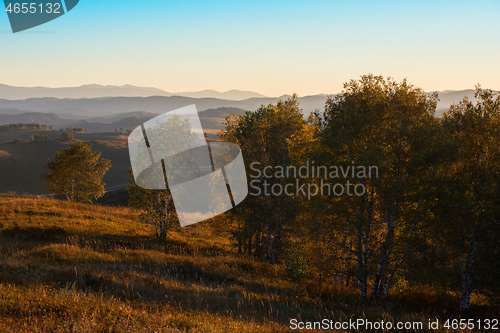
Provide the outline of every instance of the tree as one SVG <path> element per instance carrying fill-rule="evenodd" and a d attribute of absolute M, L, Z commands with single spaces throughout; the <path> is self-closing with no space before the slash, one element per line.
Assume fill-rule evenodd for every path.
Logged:
<path fill-rule="evenodd" d="M 129 193 L 129 206 L 142 211 L 142 216 L 146 222 L 154 226 L 156 235 L 159 238 L 167 239 L 167 235 L 168 229 L 172 227 L 174 220 L 176 216 L 173 202 L 171 194 L 168 188 L 165 190 L 156 190 L 144 189 L 136 185 L 131 170 L 130 171 L 131 178 L 130 180 L 130 184 L 127 188 L 127 192 Z"/>
<path fill-rule="evenodd" d="M 65 196 L 67 200 L 78 202 L 84 201 L 89 202 L 100 197 L 105 193 L 102 179 L 104 175 L 111 166 L 111 162 L 108 160 L 100 159 L 101 153 L 92 151 L 91 146 L 81 142 L 79 142 L 57 152 L 54 159 L 47 162 L 50 172 L 42 175 L 52 193 Z"/>
<path fill-rule="evenodd" d="M 41 135 L 35 134 L 35 135 L 31 137 L 30 141 L 33 142 L 37 142 L 48 141 L 50 139 L 48 135 Z"/>
<path fill-rule="evenodd" d="M 323 129 L 321 133 L 325 150 L 322 160 L 324 165 L 362 166 L 367 170 L 373 166 L 379 167 L 379 176 L 361 179 L 366 190 L 365 195 L 333 198 L 330 213 L 335 216 L 331 229 L 338 230 L 348 237 L 347 241 L 333 240 L 356 264 L 354 275 L 358 281 L 360 294 L 364 298 L 368 298 L 368 287 L 372 278 L 370 298 L 375 299 L 386 297 L 394 280 L 405 261 L 422 214 L 424 204 L 426 179 L 432 164 L 432 136 L 437 123 L 433 116 L 436 105 L 436 96 L 427 94 L 404 81 L 400 83 L 379 76 L 365 75 L 358 81 L 353 80 L 345 84 L 343 93 L 327 100 L 324 114 L 318 116 Z"/>
<path fill-rule="evenodd" d="M 62 133 L 62 140 L 66 142 L 71 141 L 75 140 L 74 139 L 74 135 L 70 131 L 66 131 Z"/>
<path fill-rule="evenodd" d="M 473 103 L 466 98 L 459 103 L 452 106 L 444 118 L 443 125 L 455 145 L 452 164 L 448 169 L 447 200 L 442 205 L 448 207 L 445 218 L 449 223 L 448 229 L 455 233 L 454 242 L 459 245 L 458 251 L 460 259 L 461 283 L 460 310 L 465 311 L 469 309 L 470 299 L 474 284 L 477 280 L 477 264 L 481 251 L 487 255 L 498 251 L 498 240 L 494 241 L 500 229 L 500 211 L 499 207 L 500 197 L 500 95 L 495 96 L 491 90 L 483 90 L 478 85 L 476 92 L 477 104 Z M 489 239 L 493 239 L 488 249 L 483 251 Z M 489 263 L 488 267 L 490 271 L 494 267 Z M 490 282 L 497 281 L 497 277 Z"/>
<path fill-rule="evenodd" d="M 237 118 L 231 116 L 226 118 L 226 128 L 219 135 L 220 140 L 236 143 L 241 147 L 247 167 L 254 162 L 259 162 L 260 171 L 267 166 L 280 167 L 284 170 L 291 165 L 290 146 L 291 142 L 303 131 L 305 123 L 295 94 L 286 101 L 280 101 L 275 105 L 262 106 L 254 112 L 249 112 Z M 261 171 L 260 184 L 262 192 L 257 196 L 248 196 L 244 203 L 235 213 L 243 213 L 238 219 L 238 225 L 235 233 L 240 247 L 250 254 L 261 256 L 270 263 L 277 263 L 283 249 L 285 228 L 290 224 L 298 210 L 294 199 L 284 193 L 280 195 L 269 195 L 262 187 L 267 182 L 267 189 L 277 185 L 284 189 L 287 182 L 291 182 L 294 180 L 274 177 L 264 177 Z M 243 224 L 239 219 L 244 219 Z"/>
<path fill-rule="evenodd" d="M 141 210 L 144 219 L 155 227 L 156 236 L 160 238 L 166 238 L 168 230 L 177 218 L 171 193 L 169 187 L 169 182 L 178 183 L 185 179 L 194 179 L 199 173 L 199 168 L 194 160 L 194 153 L 189 153 L 188 147 L 193 147 L 192 143 L 197 137 L 192 128 L 189 119 L 176 115 L 160 125 L 148 130 L 148 142 L 155 142 L 157 150 L 162 152 L 164 158 L 150 166 L 149 155 L 135 158 L 136 163 L 141 163 L 145 165 L 143 172 L 134 175 L 130 169 L 130 184 L 127 188 L 129 195 L 129 206 Z M 177 154 L 176 159 L 168 158 L 176 154 L 176 150 L 188 152 L 184 154 Z M 155 178 L 157 170 L 161 170 L 162 179 Z M 167 180 L 167 175 L 174 176 Z"/>

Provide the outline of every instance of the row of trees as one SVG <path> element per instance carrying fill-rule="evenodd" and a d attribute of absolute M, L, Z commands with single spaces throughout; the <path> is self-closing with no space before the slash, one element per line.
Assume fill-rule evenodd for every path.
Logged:
<path fill-rule="evenodd" d="M 296 96 L 239 117 L 227 117 L 225 130 L 219 135 L 222 140 L 237 143 L 242 149 L 248 167 L 254 161 L 260 162 L 261 167 L 303 165 L 308 161 L 325 166 L 377 166 L 380 171 L 378 177 L 358 179 L 367 191 L 363 196 L 316 196 L 309 199 L 303 196 L 269 195 L 250 196 L 228 216 L 239 250 L 275 263 L 300 248 L 310 266 L 316 269 L 320 282 L 328 276 L 334 284 L 357 283 L 361 297 L 376 299 L 386 298 L 395 283 L 432 283 L 445 286 L 461 285 L 460 310 L 468 310 L 473 284 L 485 293 L 498 291 L 499 283 L 495 276 L 498 271 L 500 216 L 499 206 L 500 136 L 498 122 L 500 118 L 500 98 L 488 90 L 476 89 L 477 104 L 465 99 L 453 107 L 440 119 L 434 116 L 437 100 L 436 94 L 428 94 L 404 81 L 399 83 L 379 76 L 368 75 L 344 85 L 344 92 L 327 100 L 324 111 L 314 112 L 306 122 L 302 117 Z M 348 176 L 335 179 L 308 178 L 306 182 L 346 183 Z M 266 181 L 284 186 L 296 179 L 277 177 Z"/>
<path fill-rule="evenodd" d="M 52 125 L 48 125 L 44 124 L 41 125 L 37 123 L 17 123 L 15 124 L 9 124 L 0 126 L 0 132 L 4 131 L 8 131 L 26 129 L 37 129 L 52 130 L 54 129 Z"/>
<path fill-rule="evenodd" d="M 69 126 L 64 128 L 64 131 L 71 132 L 79 133 L 88 132 L 88 129 L 80 127 L 73 127 Z"/>
<path fill-rule="evenodd" d="M 49 141 L 50 139 L 49 135 L 40 135 L 36 134 L 30 138 L 30 142 L 40 142 Z"/>

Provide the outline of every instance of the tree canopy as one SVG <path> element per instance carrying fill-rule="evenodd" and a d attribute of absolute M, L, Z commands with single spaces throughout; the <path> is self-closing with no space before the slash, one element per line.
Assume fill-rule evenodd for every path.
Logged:
<path fill-rule="evenodd" d="M 53 160 L 48 160 L 47 165 L 50 171 L 42 176 L 45 180 L 50 191 L 58 195 L 62 195 L 68 200 L 76 202 L 90 202 L 100 197 L 105 194 L 104 187 L 103 176 L 111 166 L 110 160 L 100 159 L 102 153 L 92 150 L 91 145 L 79 142 L 57 152 Z"/>
<path fill-rule="evenodd" d="M 418 285 L 425 285 L 457 291 L 460 296 L 459 310 L 468 311 L 474 291 L 498 301 L 498 257 L 500 249 L 498 238 L 500 231 L 500 94 L 477 87 L 476 104 L 466 99 L 452 106 L 442 119 L 434 116 L 438 94 L 427 93 L 404 80 L 399 82 L 381 76 L 365 75 L 359 79 L 346 82 L 342 93 L 327 99 L 324 110 L 317 110 L 307 120 L 303 119 L 296 96 L 236 117 L 226 117 L 226 129 L 218 134 L 221 140 L 237 143 L 242 149 L 249 176 L 249 197 L 223 219 L 225 227 L 229 225 L 240 252 L 248 253 L 272 263 L 284 262 L 289 275 L 298 281 L 306 276 L 316 276 L 319 286 L 328 280 L 335 285 L 356 286 L 362 298 L 383 299 L 393 290 L 404 292 Z M 259 191 L 254 184 L 285 187 L 298 180 L 302 184 L 328 188 L 354 180 L 365 188 L 362 195 L 339 195 L 325 194 L 310 196 Z M 277 176 L 269 171 L 264 178 L 264 169 L 283 170 L 306 165 L 329 167 L 361 167 L 368 171 L 375 166 L 377 171 L 374 177 L 359 177 L 349 173 L 336 177 L 315 174 L 304 179 Z"/>

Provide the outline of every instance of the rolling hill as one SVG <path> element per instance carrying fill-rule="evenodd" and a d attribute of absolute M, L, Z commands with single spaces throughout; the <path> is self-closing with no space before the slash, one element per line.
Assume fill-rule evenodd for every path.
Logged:
<path fill-rule="evenodd" d="M 72 99 L 44 98 L 31 98 L 19 100 L 0 99 L 0 125 L 14 122 L 24 114 L 36 120 L 35 112 L 50 114 L 51 117 L 57 116 L 62 119 L 78 121 L 79 120 L 94 121 L 108 123 L 94 118 L 110 117 L 115 116 L 125 118 L 119 114 L 132 113 L 139 113 L 160 114 L 189 105 L 196 104 L 198 111 L 221 108 L 232 108 L 252 111 L 263 105 L 274 104 L 280 99 L 285 99 L 289 97 L 285 95 L 277 98 L 259 97 L 254 97 L 242 100 L 237 100 L 214 98 L 198 98 L 178 96 L 123 97 L 82 98 Z M 474 101 L 474 90 L 465 90 L 463 91 L 450 91 L 438 92 L 440 100 L 437 106 L 436 116 L 441 117 L 449 108 L 451 104 L 459 102 L 464 96 Z M 323 110 L 328 96 L 323 94 L 300 97 L 299 101 L 305 117 L 315 110 Z M 67 126 L 71 122 L 60 121 L 60 124 Z M 60 120 L 54 119 L 54 126 Z M 44 115 L 39 117 L 48 117 Z"/>
<path fill-rule="evenodd" d="M 195 104 L 199 111 L 224 107 L 227 108 L 235 108 L 252 111 L 263 105 L 277 102 L 280 98 L 252 98 L 241 101 L 235 101 L 222 99 L 208 98 L 194 98 L 175 96 L 170 97 L 156 96 L 150 97 L 112 97 L 92 99 L 67 99 L 45 98 L 32 98 L 24 100 L 0 100 L 0 114 L 11 114 L 13 109 L 22 110 L 26 110 L 26 112 L 40 112 L 53 113 L 63 118 L 70 119 L 86 119 L 98 117 L 104 117 L 123 113 L 141 111 L 162 114 L 169 111 L 189 105 Z M 317 109 L 322 109 L 326 100 L 326 95 L 318 95 L 299 98 L 303 110 L 306 115 Z"/>
<path fill-rule="evenodd" d="M 45 164 L 47 160 L 53 158 L 56 152 L 68 146 L 69 143 L 61 140 L 62 131 L 41 130 L 16 130 L 0 131 L 0 184 L 0 193 L 11 192 L 33 194 L 48 194 L 49 192 L 40 174 L 47 171 Z M 83 121 L 67 124 L 74 127 L 81 127 L 89 129 L 89 133 L 74 133 L 74 138 L 92 144 L 92 149 L 102 152 L 102 158 L 111 160 L 112 166 L 104 178 L 107 191 L 123 190 L 129 183 L 129 175 L 130 163 L 126 131 L 129 127 L 133 129 L 157 115 L 146 113 L 128 113 L 122 118 L 115 116 L 104 118 L 96 118 L 91 121 Z M 240 115 L 247 111 L 241 109 L 227 108 L 219 108 L 204 111 L 200 113 L 200 121 L 205 131 L 211 139 L 217 139 L 217 132 L 223 128 L 223 122 L 226 115 L 231 114 Z M 35 135 L 48 135 L 50 140 L 39 142 L 29 142 L 30 138 Z M 114 130 L 118 128 L 118 133 Z M 97 129 L 98 133 L 94 133 Z"/>
<path fill-rule="evenodd" d="M 7 332 L 263 332 L 285 332 L 287 327 L 282 323 L 286 312 L 290 317 L 300 304 L 295 300 L 293 283 L 284 279 L 284 267 L 272 267 L 235 253 L 226 234 L 217 234 L 208 224 L 192 228 L 173 227 L 167 240 L 155 239 L 153 227 L 141 221 L 140 213 L 126 208 L 115 208 L 65 202 L 51 199 L 0 195 L 0 332 Z M 321 307 L 302 304 L 312 311 Z"/>
<path fill-rule="evenodd" d="M 36 123 L 40 124 L 53 125 L 56 130 L 62 129 L 67 127 L 84 128 L 91 132 L 99 131 L 104 132 L 116 131 L 116 128 L 126 130 L 129 128 L 133 129 L 146 121 L 159 115 L 159 113 L 155 113 L 140 111 L 133 111 L 131 112 L 120 113 L 105 116 L 80 119 L 64 118 L 64 115 L 59 115 L 54 113 L 40 112 L 29 112 L 13 114 L 0 114 L 0 126 L 3 125 L 21 123 Z M 239 115 L 245 113 L 245 110 L 237 108 L 218 108 L 214 109 L 210 109 L 200 112 L 201 119 L 210 118 L 218 119 L 205 126 L 208 129 L 215 129 L 207 126 L 213 126 L 217 123 L 216 128 L 221 130 L 221 125 L 226 115 L 232 114 Z"/>
<path fill-rule="evenodd" d="M 310 272 L 309 277 L 300 283 L 294 282 L 284 264 L 270 265 L 251 256 L 238 253 L 226 228 L 225 220 L 221 218 L 183 228 L 174 225 L 169 231 L 167 240 L 154 237 L 154 228 L 140 217 L 140 212 L 122 207 L 118 208 L 87 204 L 72 203 L 53 199 L 0 194 L 0 331 L 21 333 L 42 332 L 280 332 L 290 332 L 290 320 L 294 318 L 311 322 L 326 319 L 336 322 L 364 319 L 374 322 L 422 322 L 425 328 L 429 318 L 443 321 L 460 317 L 453 305 L 457 296 L 445 290 L 418 289 L 396 292 L 383 302 L 364 301 L 358 297 L 355 284 L 347 287 L 318 284 L 315 272 Z M 477 306 L 477 310 L 468 314 L 469 318 L 495 318 L 498 314 L 498 307 Z M 351 332 L 339 328 L 336 332 Z"/>

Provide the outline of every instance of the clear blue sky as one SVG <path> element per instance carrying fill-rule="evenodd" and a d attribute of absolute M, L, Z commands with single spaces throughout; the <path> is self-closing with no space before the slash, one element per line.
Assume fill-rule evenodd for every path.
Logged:
<path fill-rule="evenodd" d="M 469 89 L 477 83 L 493 89 L 500 89 L 500 0 L 454 1 L 361 1 L 178 1 L 80 0 L 79 5 L 69 13 L 51 22 L 25 32 L 12 34 L 5 11 L 0 11 L 0 34 L 1 46 L 0 83 L 24 86 L 72 86 L 90 83 L 121 85 L 126 84 L 157 87 L 173 92 L 213 89 L 224 91 L 230 89 L 251 90 L 274 96 L 295 92 L 301 95 L 339 92 L 344 82 L 368 73 L 381 74 L 399 79 L 407 77 L 410 82 L 426 90 Z"/>

